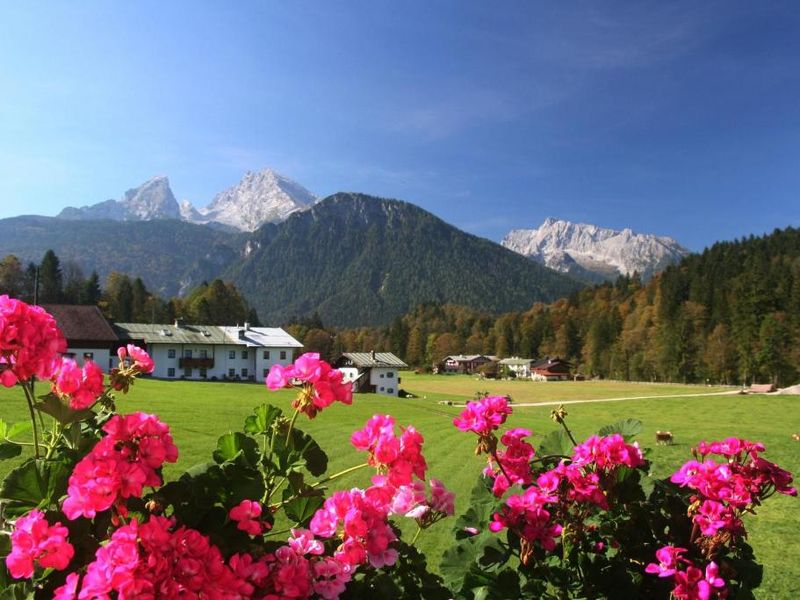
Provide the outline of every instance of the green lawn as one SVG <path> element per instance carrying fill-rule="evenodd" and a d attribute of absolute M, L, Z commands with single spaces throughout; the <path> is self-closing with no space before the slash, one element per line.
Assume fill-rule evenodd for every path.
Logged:
<path fill-rule="evenodd" d="M 299 421 L 297 426 L 313 434 L 330 458 L 330 473 L 363 462 L 363 457 L 349 445 L 349 435 L 375 413 L 393 414 L 400 425 L 412 424 L 426 437 L 425 452 L 432 476 L 441 479 L 457 493 L 457 512 L 464 512 L 468 493 L 482 467 L 481 460 L 473 455 L 475 438 L 452 427 L 452 419 L 461 409 L 437 404 L 438 399 L 467 400 L 479 390 L 512 395 L 516 403 L 618 397 L 660 396 L 702 393 L 719 389 L 691 386 L 605 382 L 553 382 L 549 383 L 476 381 L 468 376 L 433 376 L 404 373 L 402 387 L 417 394 L 419 398 L 402 400 L 359 394 L 351 407 L 338 404 L 322 412 L 314 421 Z M 568 405 L 568 421 L 579 438 L 587 436 L 604 425 L 629 416 L 643 421 L 642 445 L 651 447 L 658 476 L 666 476 L 688 458 L 690 447 L 700 439 L 713 439 L 736 435 L 765 442 L 768 458 L 795 473 L 800 473 L 800 444 L 790 437 L 800 429 L 800 397 L 756 395 L 642 399 Z M 164 475 L 170 479 L 194 464 L 208 459 L 219 435 L 239 428 L 252 407 L 268 401 L 289 411 L 290 392 L 268 392 L 264 386 L 249 384 L 169 382 L 145 380 L 137 382 L 130 394 L 117 402 L 121 412 L 144 411 L 156 413 L 170 425 L 181 454 L 178 464 L 168 466 Z M 791 598 L 800 578 L 800 548 L 795 531 L 800 515 L 800 500 L 781 496 L 773 498 L 750 523 L 751 542 L 765 566 L 765 580 L 758 593 L 758 598 Z M 543 435 L 557 427 L 549 418 L 551 406 L 516 407 L 510 425 L 527 427 Z M 434 567 L 448 542 L 451 523 L 445 520 L 423 534 L 419 543 Z M 20 390 L 0 388 L 0 417 L 10 422 L 28 418 Z M 368 486 L 368 472 L 361 471 L 341 480 L 341 487 Z M 654 446 L 654 431 L 669 430 L 675 434 L 674 446 Z M 0 465 L 0 476 L 10 468 L 8 460 Z"/>

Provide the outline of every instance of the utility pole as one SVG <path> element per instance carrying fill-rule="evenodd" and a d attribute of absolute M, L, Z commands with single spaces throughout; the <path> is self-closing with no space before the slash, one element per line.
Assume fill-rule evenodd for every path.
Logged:
<path fill-rule="evenodd" d="M 40 276 L 40 268 L 38 265 L 36 268 L 34 282 L 34 286 L 33 303 L 35 306 L 38 305 L 39 280 Z"/>

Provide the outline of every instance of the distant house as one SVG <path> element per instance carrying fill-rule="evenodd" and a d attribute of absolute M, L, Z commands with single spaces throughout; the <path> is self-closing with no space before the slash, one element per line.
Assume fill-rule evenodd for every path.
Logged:
<path fill-rule="evenodd" d="M 72 357 L 81 365 L 85 359 L 92 359 L 103 371 L 109 371 L 116 363 L 116 351 L 121 343 L 111 324 L 105 318 L 98 307 L 93 305 L 80 305 L 46 304 L 41 307 L 54 317 L 59 327 L 67 340 L 68 349 L 64 356 Z"/>
<path fill-rule="evenodd" d="M 484 355 L 450 355 L 441 360 L 437 366 L 439 373 L 451 373 L 472 374 L 476 372 L 484 365 L 496 361 L 496 357 Z"/>
<path fill-rule="evenodd" d="M 376 393 L 391 396 L 398 396 L 401 380 L 398 370 L 407 369 L 408 365 L 390 352 L 374 352 L 345 353 L 333 362 L 333 366 L 341 370 L 344 376 L 344 381 L 352 381 L 354 392 L 361 392 Z"/>
<path fill-rule="evenodd" d="M 505 367 L 510 371 L 514 373 L 517 378 L 529 378 L 531 375 L 531 365 L 535 361 L 532 359 L 514 357 L 499 360 L 499 364 Z"/>
<path fill-rule="evenodd" d="M 562 381 L 571 379 L 571 371 L 574 366 L 570 363 L 557 357 L 553 358 L 549 357 L 533 362 L 530 367 L 532 379 L 538 381 Z"/>
<path fill-rule="evenodd" d="M 149 352 L 155 363 L 154 377 L 169 379 L 191 379 L 196 380 L 215 379 L 264 381 L 272 364 L 288 365 L 293 362 L 295 351 L 303 345 L 281 328 L 250 327 L 247 323 L 241 327 L 224 327 L 205 325 L 186 325 L 179 320 L 172 324 L 115 323 L 116 330 L 124 343 L 134 343 L 143 347 Z"/>

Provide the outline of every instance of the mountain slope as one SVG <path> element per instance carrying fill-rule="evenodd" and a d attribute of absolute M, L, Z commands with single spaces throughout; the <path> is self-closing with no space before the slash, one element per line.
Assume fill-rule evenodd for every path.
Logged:
<path fill-rule="evenodd" d="M 212 279 L 233 262 L 239 259 L 244 240 L 243 235 L 226 233 L 206 226 L 195 225 L 175 220 L 132 221 L 123 223 L 109 220 L 88 220 L 72 221 L 56 218 L 33 216 L 24 216 L 0 220 L 0 257 L 14 253 L 25 263 L 32 261 L 38 263 L 47 249 L 53 249 L 62 262 L 74 261 L 88 273 L 96 269 L 103 280 L 109 272 L 114 270 L 141 277 L 149 289 L 166 296 L 179 294 L 204 281 Z"/>
<path fill-rule="evenodd" d="M 568 294 L 580 287 L 577 283 L 484 239 L 463 232 L 416 206 L 396 200 L 384 200 L 360 194 L 340 193 L 325 199 L 306 211 L 293 214 L 282 224 L 264 226 L 254 234 L 248 244 L 249 252 L 245 259 L 227 273 L 266 322 L 281 323 L 291 316 L 319 312 L 325 323 L 343 326 L 386 323 L 423 302 L 451 302 L 494 312 L 526 309 L 535 301 L 549 301 Z"/>
<path fill-rule="evenodd" d="M 537 229 L 519 229 L 510 231 L 500 243 L 505 247 L 558 271 L 570 274 L 579 279 L 596 282 L 615 279 L 620 275 L 631 275 L 637 271 L 645 280 L 686 256 L 690 253 L 672 238 L 635 233 L 627 228 L 621 231 L 549 218 Z"/>
<path fill-rule="evenodd" d="M 79 208 L 68 207 L 60 212 L 57 218 L 75 220 L 89 220 L 106 219 L 132 221 L 144 221 L 158 219 L 181 219 L 181 211 L 169 184 L 168 177 L 158 176 L 149 180 L 138 187 L 128 190 L 120 200 L 109 200 L 93 205 Z"/>

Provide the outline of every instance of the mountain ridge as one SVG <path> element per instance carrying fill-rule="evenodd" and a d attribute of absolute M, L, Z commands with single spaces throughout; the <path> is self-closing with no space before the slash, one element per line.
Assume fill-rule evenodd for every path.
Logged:
<path fill-rule="evenodd" d="M 548 217 L 538 229 L 513 229 L 501 240 L 501 245 L 560 272 L 570 274 L 579 279 L 594 283 L 614 279 L 621 275 L 631 276 L 635 271 L 645 280 L 691 253 L 670 237 L 636 233 L 629 228 L 617 230 L 584 223 L 577 223 Z"/>

